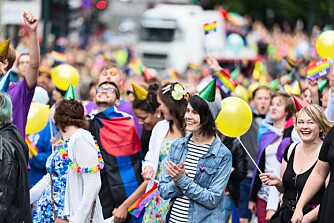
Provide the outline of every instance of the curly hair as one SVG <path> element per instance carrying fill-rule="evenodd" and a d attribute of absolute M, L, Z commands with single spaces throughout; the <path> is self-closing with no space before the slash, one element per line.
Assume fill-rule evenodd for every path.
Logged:
<path fill-rule="evenodd" d="M 81 102 L 77 100 L 73 99 L 68 100 L 64 99 L 62 99 L 56 103 L 56 107 L 54 117 L 56 127 L 62 131 L 63 132 L 65 132 L 66 127 L 71 126 L 75 126 L 79 128 L 82 128 L 87 129 L 88 127 L 88 123 L 85 117 L 84 110 L 84 108 Z"/>
<path fill-rule="evenodd" d="M 157 83 L 153 83 L 149 85 L 148 90 L 148 94 L 146 99 L 144 100 L 135 100 L 132 105 L 133 109 L 139 109 L 144 111 L 153 115 L 158 107 L 159 107 L 159 104 L 157 100 L 157 92 L 159 88 L 159 86 Z"/>

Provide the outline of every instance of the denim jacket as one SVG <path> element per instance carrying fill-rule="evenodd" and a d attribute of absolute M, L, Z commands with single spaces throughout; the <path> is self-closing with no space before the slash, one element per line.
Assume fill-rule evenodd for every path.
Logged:
<path fill-rule="evenodd" d="M 190 198 L 190 203 L 188 213 L 188 222 L 193 223 L 208 222 L 212 223 L 221 222 L 224 217 L 224 194 L 231 170 L 232 162 L 232 157 L 230 152 L 221 141 L 217 134 L 207 153 L 198 162 L 196 174 L 193 181 L 184 174 L 174 183 L 172 179 L 168 174 L 164 167 L 159 184 L 159 190 L 160 196 L 164 199 L 169 199 L 171 198 L 169 211 L 167 217 L 167 223 L 168 221 L 169 215 L 174 202 L 177 197 L 186 196 Z M 188 142 L 192 135 L 190 134 L 173 142 L 168 155 L 167 160 L 178 164 L 182 161 L 185 162 L 188 152 Z"/>

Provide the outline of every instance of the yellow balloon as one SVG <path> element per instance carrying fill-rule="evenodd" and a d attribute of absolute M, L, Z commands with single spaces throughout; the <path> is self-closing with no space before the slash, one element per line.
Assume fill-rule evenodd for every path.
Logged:
<path fill-rule="evenodd" d="M 248 104 L 243 100 L 237 97 L 227 97 L 221 101 L 222 108 L 216 120 L 217 129 L 226 136 L 231 137 L 237 137 L 242 135 L 247 132 L 251 125 L 252 121 L 252 113 L 250 108 Z"/>
<path fill-rule="evenodd" d="M 74 88 L 78 83 L 80 78 L 77 69 L 70 65 L 66 64 L 61 64 L 51 69 L 51 76 L 52 80 L 57 88 L 58 88 L 62 90 L 66 92 L 71 82 Z"/>
<path fill-rule="evenodd" d="M 40 131 L 46 126 L 49 119 L 49 106 L 38 102 L 32 102 L 29 110 L 26 127 L 26 134 L 32 134 L 36 133 Z"/>
<path fill-rule="evenodd" d="M 249 101 L 249 97 L 247 89 L 243 86 L 242 85 L 238 85 L 232 93 L 232 95 L 240 98 L 247 102 Z"/>
<path fill-rule="evenodd" d="M 322 33 L 318 38 L 316 42 L 316 49 L 318 53 L 321 57 L 330 59 L 334 59 L 334 32 L 333 30 L 329 30 Z"/>

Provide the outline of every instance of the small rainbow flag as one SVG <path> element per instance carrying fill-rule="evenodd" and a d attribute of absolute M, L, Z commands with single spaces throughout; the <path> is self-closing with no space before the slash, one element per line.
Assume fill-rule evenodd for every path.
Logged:
<path fill-rule="evenodd" d="M 142 72 L 139 66 L 140 66 L 141 62 L 140 64 L 140 61 L 136 60 L 137 61 L 131 61 L 128 65 L 129 70 L 135 75 L 138 76 L 140 76 Z"/>
<path fill-rule="evenodd" d="M 205 23 L 204 25 L 204 29 L 205 35 L 215 32 L 216 32 L 217 28 L 217 23 L 218 22 L 214 21 L 210 23 Z"/>
<path fill-rule="evenodd" d="M 157 185 L 158 187 L 158 182 L 154 180 L 154 184 L 151 189 L 144 194 L 135 202 L 128 208 L 128 212 L 137 218 L 139 217 L 142 211 L 149 202 L 158 194 L 158 190 Z"/>
<path fill-rule="evenodd" d="M 306 68 L 307 75 L 308 79 L 315 80 L 323 76 L 327 75 L 330 71 L 330 66 L 328 61 L 326 60 L 328 59 L 324 59 L 322 60 L 317 62 L 307 67 Z"/>
<path fill-rule="evenodd" d="M 67 59 L 67 57 L 64 53 L 55 51 L 52 51 L 50 54 L 51 58 L 55 61 L 59 62 L 60 63 L 66 63 Z"/>
<path fill-rule="evenodd" d="M 36 145 L 33 144 L 27 135 L 25 137 L 25 141 L 28 147 L 29 151 L 29 158 L 33 158 L 32 157 L 37 155 L 38 153 L 38 147 L 37 149 Z"/>
<path fill-rule="evenodd" d="M 220 70 L 220 71 L 216 73 L 217 79 L 217 85 L 224 90 L 225 90 L 224 87 L 227 88 L 227 89 L 229 92 L 230 93 L 234 91 L 238 84 L 232 79 L 230 75 L 225 72 L 223 71 L 225 70 Z M 225 93 L 227 93 L 226 91 Z"/>
<path fill-rule="evenodd" d="M 168 68 L 168 72 L 171 80 L 178 80 L 179 75 L 178 74 L 174 69 L 170 68 L 169 70 Z"/>

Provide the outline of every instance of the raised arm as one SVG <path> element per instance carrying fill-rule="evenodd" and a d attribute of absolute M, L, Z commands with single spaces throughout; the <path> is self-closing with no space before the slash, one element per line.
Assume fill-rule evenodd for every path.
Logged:
<path fill-rule="evenodd" d="M 40 49 L 37 35 L 38 19 L 37 17 L 33 15 L 30 11 L 24 11 L 23 16 L 24 21 L 25 25 L 29 32 L 30 41 L 29 52 L 30 57 L 30 61 L 26 76 L 27 85 L 29 90 L 32 90 L 35 86 L 37 82 L 38 73 L 40 61 Z"/>

